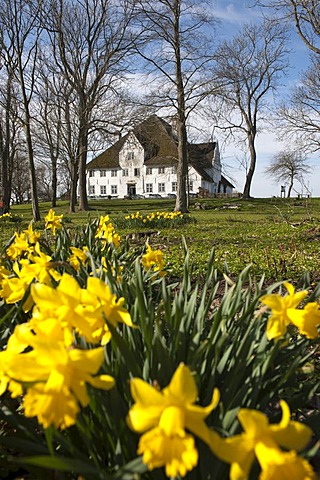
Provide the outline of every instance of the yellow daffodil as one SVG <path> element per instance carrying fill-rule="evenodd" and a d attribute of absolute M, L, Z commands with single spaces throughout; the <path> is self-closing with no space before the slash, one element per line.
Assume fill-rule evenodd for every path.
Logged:
<path fill-rule="evenodd" d="M 120 246 L 120 238 L 119 234 L 115 231 L 113 226 L 110 222 L 110 224 L 106 225 L 101 234 L 99 238 L 101 239 L 104 245 L 104 249 L 108 244 L 113 244 L 116 249 Z"/>
<path fill-rule="evenodd" d="M 68 274 L 64 273 L 61 278 L 59 285 L 55 288 L 41 284 L 33 284 L 31 288 L 31 294 L 35 304 L 31 321 L 33 323 L 40 322 L 47 318 L 55 319 L 60 322 L 62 327 L 65 331 L 65 338 L 72 343 L 72 329 L 85 337 L 88 342 L 105 344 L 109 342 L 111 338 L 111 334 L 107 322 L 111 323 L 115 328 L 118 323 L 124 323 L 131 327 L 133 326 L 130 314 L 123 306 L 124 298 L 118 298 L 102 280 L 94 277 L 89 277 L 87 281 L 87 287 L 82 289 L 74 277 Z"/>
<path fill-rule="evenodd" d="M 7 277 L 10 276 L 10 271 L 2 265 L 0 263 L 0 284 L 2 280 Z"/>
<path fill-rule="evenodd" d="M 287 296 L 283 296 L 279 294 L 269 294 L 263 295 L 260 299 L 261 303 L 267 305 L 271 310 L 271 314 L 267 324 L 267 335 L 268 339 L 277 339 L 284 335 L 288 325 L 292 322 L 288 315 L 288 309 L 295 309 L 308 294 L 307 290 L 295 293 L 294 287 L 288 282 L 284 282 L 284 285 L 288 292 Z"/>
<path fill-rule="evenodd" d="M 108 220 L 110 220 L 108 215 L 105 216 L 101 216 L 99 220 L 99 223 L 95 237 L 95 238 L 99 238 L 102 240 L 104 247 L 102 248 L 106 248 L 106 246 L 112 243 L 116 249 L 120 246 L 120 237 L 116 232 L 114 228 L 112 223 Z"/>
<path fill-rule="evenodd" d="M 30 245 L 34 245 L 38 243 L 40 238 L 41 238 L 41 233 L 33 230 L 33 228 L 31 224 L 30 224 L 27 229 L 22 232 L 27 236 L 29 244 Z"/>
<path fill-rule="evenodd" d="M 296 451 L 305 448 L 313 433 L 310 428 L 298 422 L 290 421 L 290 410 L 285 401 L 281 401 L 282 419 L 279 424 L 270 424 L 266 415 L 258 411 L 246 409 L 240 409 L 238 416 L 239 420 L 244 430 L 242 434 L 221 440 L 217 443 L 213 442 L 212 449 L 217 456 L 224 461 L 231 464 L 230 475 L 230 480 L 247 480 L 255 457 L 259 460 L 262 471 L 260 480 L 282 480 L 292 478 L 299 480 L 314 479 L 314 476 L 306 476 L 306 472 L 312 472 L 311 467 L 301 458 L 296 455 Z M 285 464 L 288 464 L 288 472 L 292 471 L 293 466 L 297 466 L 297 471 L 293 477 L 281 476 L 285 469 Z M 289 452 L 283 452 L 280 447 L 292 450 Z"/>
<path fill-rule="evenodd" d="M 82 290 L 81 293 L 82 315 L 87 319 L 89 331 L 86 332 L 88 336 L 91 334 L 90 338 L 92 342 L 99 342 L 103 345 L 109 342 L 111 338 L 111 333 L 106 322 L 108 320 L 115 328 L 118 323 L 124 323 L 132 328 L 133 326 L 132 320 L 129 311 L 123 307 L 124 299 L 123 297 L 117 299 L 116 295 L 112 293 L 108 285 L 107 285 L 101 280 L 95 277 L 89 277 L 87 281 L 87 288 Z"/>
<path fill-rule="evenodd" d="M 88 247 L 84 246 L 82 249 L 77 247 L 70 247 L 72 254 L 69 258 L 69 261 L 75 270 L 80 270 L 80 265 L 84 266 L 87 262 L 89 257 L 88 256 Z"/>
<path fill-rule="evenodd" d="M 168 386 L 160 391 L 141 379 L 137 378 L 132 379 L 130 383 L 132 397 L 135 402 L 129 411 L 127 420 L 130 428 L 139 433 L 144 433 L 140 439 L 137 453 L 143 455 L 143 462 L 147 464 L 149 469 L 165 466 L 166 475 L 170 477 L 184 476 L 197 465 L 198 455 L 193 436 L 186 432 L 187 429 L 209 445 L 216 434 L 209 430 L 204 420 L 216 406 L 219 400 L 219 391 L 215 389 L 213 395 L 212 402 L 206 407 L 195 405 L 198 393 L 195 381 L 188 367 L 181 363 L 175 372 Z"/>
<path fill-rule="evenodd" d="M 110 218 L 109 215 L 104 215 L 106 216 L 100 216 L 99 218 L 99 222 L 96 233 L 95 237 L 98 238 L 99 238 L 104 228 L 104 226 L 110 222 Z"/>
<path fill-rule="evenodd" d="M 287 312 L 288 317 L 293 324 L 299 329 L 300 333 L 310 339 L 318 338 L 318 331 L 317 326 L 320 325 L 320 313 L 319 306 L 317 302 L 309 302 L 303 309 L 299 309 L 289 308 Z"/>
<path fill-rule="evenodd" d="M 62 229 L 62 225 L 61 220 L 63 217 L 63 215 L 55 215 L 54 209 L 50 209 L 48 213 L 44 218 L 45 222 L 45 227 L 46 229 L 50 229 L 55 236 L 56 233 L 56 229 L 60 230 Z"/>
<path fill-rule="evenodd" d="M 40 423 L 47 427 L 51 424 L 63 429 L 75 423 L 79 407 L 88 405 L 89 399 L 87 388 L 87 383 L 96 388 L 108 390 L 114 386 L 114 379 L 108 375 L 96 375 L 104 360 L 104 352 L 102 347 L 86 351 L 67 347 L 51 335 L 53 329 L 48 328 L 46 335 L 44 328 L 39 336 L 27 328 L 18 326 L 17 332 L 13 334 L 24 347 L 23 351 L 16 349 L 7 360 L 5 365 L 4 374 L 11 380 L 27 385 L 27 393 L 24 400 L 25 416 L 37 416 Z"/>
<path fill-rule="evenodd" d="M 160 275 L 164 275 L 163 268 L 163 255 L 162 251 L 158 250 L 152 250 L 151 246 L 147 243 L 146 246 L 146 252 L 142 257 L 142 264 L 145 270 L 149 271 L 150 270 L 151 270 L 160 274 Z"/>
<path fill-rule="evenodd" d="M 20 263 L 16 262 L 12 269 L 15 276 L 11 275 L 3 278 L 1 284 L 2 288 L 0 294 L 7 304 L 15 303 L 21 300 L 24 296 L 31 283 L 35 280 L 45 284 L 51 284 L 52 278 L 57 281 L 59 280 L 61 276 L 52 266 L 52 260 L 50 256 L 46 255 L 40 251 L 39 242 L 34 247 L 34 254 L 29 254 L 29 260 L 21 258 Z M 28 311 L 32 305 L 32 300 L 30 296 L 28 298 L 23 306 L 24 311 Z"/>
<path fill-rule="evenodd" d="M 262 443 L 256 445 L 255 453 L 262 470 L 259 479 L 260 480 L 316 480 L 316 476 L 310 464 L 306 460 L 301 457 L 294 451 L 284 452 L 277 448 L 271 448 Z"/>
<path fill-rule="evenodd" d="M 45 428 L 48 428 L 51 424 L 62 430 L 68 428 L 76 423 L 76 419 L 80 409 L 75 397 L 66 387 L 62 387 L 58 392 L 54 390 L 47 389 L 43 383 L 37 383 L 29 388 L 23 399 L 23 406 L 25 417 L 37 417 L 39 423 Z"/>
<path fill-rule="evenodd" d="M 14 241 L 11 244 L 7 249 L 6 252 L 9 258 L 13 260 L 15 260 L 19 257 L 26 252 L 30 252 L 30 247 L 28 239 L 26 233 L 20 233 L 16 232 L 14 237 Z"/>
<path fill-rule="evenodd" d="M 39 243 L 36 243 L 34 249 L 34 253 L 28 256 L 30 262 L 29 264 L 25 262 L 22 270 L 21 275 L 25 276 L 29 276 L 31 280 L 34 278 L 38 281 L 42 283 L 49 284 L 51 283 L 51 277 L 58 282 L 61 276 L 53 267 L 52 263 L 52 257 L 41 252 Z"/>
<path fill-rule="evenodd" d="M 11 359 L 15 357 L 16 355 L 22 353 L 29 344 L 20 342 L 15 335 L 10 335 L 6 348 L 6 349 L 0 352 L 0 395 L 2 395 L 7 389 L 11 392 L 11 396 L 14 398 L 22 394 L 23 390 L 21 384 L 15 381 L 7 375 L 7 371 L 10 364 Z"/>
<path fill-rule="evenodd" d="M 31 295 L 35 304 L 30 322 L 34 325 L 47 319 L 53 319 L 59 323 L 64 332 L 66 345 L 70 345 L 73 341 L 73 336 L 72 329 L 83 335 L 90 330 L 89 326 L 82 314 L 83 310 L 81 302 L 81 287 L 73 276 L 65 273 L 61 277 L 59 284 L 56 288 L 40 283 L 32 284 L 31 289 Z"/>
<path fill-rule="evenodd" d="M 34 277 L 23 273 L 23 266 L 20 270 L 19 264 L 17 262 L 12 266 L 13 275 L 3 278 L 1 284 L 1 289 L 0 294 L 1 296 L 7 304 L 11 304 L 16 303 L 23 299 Z M 28 311 L 32 306 L 32 300 L 30 295 L 26 300 L 23 306 L 24 311 Z"/>

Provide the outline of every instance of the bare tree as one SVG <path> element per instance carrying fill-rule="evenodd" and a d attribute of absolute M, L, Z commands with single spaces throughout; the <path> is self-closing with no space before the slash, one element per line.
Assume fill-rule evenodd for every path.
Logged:
<path fill-rule="evenodd" d="M 102 103 L 106 93 L 116 87 L 116 82 L 123 67 L 125 55 L 131 43 L 131 38 L 128 32 L 132 12 L 129 2 L 125 0 L 115 2 L 111 0 L 60 0 L 56 1 L 48 0 L 46 15 L 43 21 L 50 37 L 52 51 L 54 59 L 53 72 L 57 69 L 62 74 L 72 90 L 74 96 L 73 103 L 73 112 L 76 116 L 78 127 L 77 153 L 71 176 L 72 183 L 71 192 L 75 192 L 77 179 L 79 179 L 79 209 L 84 210 L 89 209 L 86 187 L 86 167 L 88 151 L 88 141 L 90 133 L 95 127 L 94 122 L 94 110 Z M 74 212 L 74 193 L 71 196 L 70 210 Z"/>
<path fill-rule="evenodd" d="M 31 192 L 30 177 L 28 173 L 28 161 L 27 157 L 24 153 L 20 152 L 15 155 L 13 164 L 12 179 L 12 195 L 14 202 L 18 204 L 22 204 L 30 201 Z"/>
<path fill-rule="evenodd" d="M 50 168 L 49 168 L 43 163 L 36 165 L 36 171 L 38 191 L 39 201 L 45 202 L 52 201 L 53 197 L 52 186 L 52 181 Z"/>
<path fill-rule="evenodd" d="M 269 166 L 265 170 L 265 174 L 273 179 L 278 183 L 289 183 L 287 197 L 290 198 L 295 179 L 296 180 L 303 184 L 304 175 L 309 174 L 311 170 L 304 155 L 300 151 L 294 150 L 285 150 L 287 151 L 282 151 L 274 155 Z"/>
<path fill-rule="evenodd" d="M 267 7 L 277 14 L 278 21 L 282 23 L 286 21 L 293 23 L 299 36 L 311 51 L 318 54 L 320 53 L 320 7 L 319 0 L 256 0 L 254 3 L 263 7 Z"/>
<path fill-rule="evenodd" d="M 157 105 L 159 108 L 168 107 L 175 122 L 178 146 L 177 187 L 177 195 L 175 209 L 184 212 L 188 211 L 187 194 L 187 187 L 188 165 L 187 118 L 190 113 L 201 101 L 204 97 L 204 81 L 203 74 L 206 70 L 205 66 L 209 61 L 209 56 L 205 54 L 209 46 L 208 38 L 203 37 L 204 24 L 208 22 L 209 17 L 204 15 L 204 8 L 199 9 L 198 2 L 190 0 L 138 0 L 137 4 L 143 34 L 139 38 L 139 43 L 135 46 L 138 53 L 144 61 L 151 78 L 155 79 L 156 88 L 151 94 L 153 105 Z"/>
<path fill-rule="evenodd" d="M 257 158 L 256 145 L 256 138 L 259 131 L 263 128 L 267 110 L 270 104 L 279 79 L 286 69 L 288 60 L 286 44 L 286 31 L 279 25 L 265 21 L 259 25 L 246 24 L 237 36 L 230 41 L 224 41 L 218 48 L 214 56 L 216 62 L 213 72 L 214 82 L 213 82 L 210 114 L 215 118 L 216 127 L 232 134 L 240 134 L 240 137 L 246 141 L 250 156 L 250 162 L 243 191 L 243 198 L 249 198 L 252 180 L 255 171 Z"/>
<path fill-rule="evenodd" d="M 278 111 L 278 120 L 277 125 L 280 139 L 284 139 L 296 143 L 298 147 L 310 152 L 320 151 L 320 58 L 317 54 L 312 57 L 312 63 L 308 70 L 303 74 L 300 82 L 292 91 L 288 97 L 282 104 Z"/>
<path fill-rule="evenodd" d="M 17 100 L 17 86 L 14 81 L 13 75 L 7 71 L 3 71 L 0 81 L 0 143 L 1 173 L 1 193 L 4 205 L 4 212 L 9 212 L 12 186 L 12 175 L 14 158 L 19 148 L 21 148 L 21 125 L 19 121 L 19 106 Z"/>
<path fill-rule="evenodd" d="M 34 105 L 34 118 L 35 126 L 34 130 L 35 140 L 35 151 L 37 160 L 48 168 L 43 170 L 48 172 L 51 180 L 51 191 L 52 195 L 51 200 L 52 208 L 56 207 L 57 197 L 57 168 L 60 151 L 62 120 L 61 97 L 57 90 L 53 90 L 47 73 L 42 67 L 38 71 L 37 100 Z M 63 92 L 65 85 L 55 77 L 53 84 Z M 37 174 L 38 181 L 41 177 Z M 39 197 L 41 196 L 39 191 Z"/>
<path fill-rule="evenodd" d="M 40 220 L 40 215 L 38 202 L 34 158 L 33 143 L 32 139 L 30 103 L 34 92 L 35 74 L 35 69 L 40 31 L 38 21 L 38 16 L 39 12 L 30 0 L 3 0 L 1 4 L 0 15 L 0 49 L 1 60 L 10 75 L 14 77 L 18 84 L 21 104 L 23 108 L 23 113 L 21 120 L 24 128 L 26 145 L 28 154 L 30 183 L 31 187 L 31 195 L 33 218 L 35 221 Z"/>

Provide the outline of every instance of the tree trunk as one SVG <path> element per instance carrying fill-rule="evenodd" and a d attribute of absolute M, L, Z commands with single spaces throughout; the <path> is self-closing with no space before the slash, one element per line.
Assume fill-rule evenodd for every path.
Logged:
<path fill-rule="evenodd" d="M 250 153 L 250 163 L 248 171 L 246 177 L 246 179 L 243 191 L 242 198 L 247 199 L 251 198 L 250 192 L 251 188 L 252 181 L 255 170 L 256 164 L 256 157 L 255 140 L 255 136 L 256 135 L 252 134 L 248 136 L 249 149 Z"/>
<path fill-rule="evenodd" d="M 186 126 L 185 97 L 181 62 L 180 39 L 180 29 L 179 25 L 180 11 L 180 5 L 179 0 L 177 0 L 175 8 L 174 31 L 175 55 L 176 78 L 177 98 L 177 124 L 178 146 L 177 186 L 177 195 L 176 199 L 175 210 L 184 213 L 188 212 L 187 186 L 188 164 L 188 150 Z"/>
<path fill-rule="evenodd" d="M 28 101 L 27 93 L 27 89 L 25 83 L 24 72 L 22 64 L 22 56 L 19 56 L 18 59 L 19 79 L 21 92 L 23 101 L 24 115 L 24 127 L 26 139 L 27 148 L 29 165 L 29 171 L 31 194 L 31 198 L 33 217 L 33 221 L 40 221 L 40 214 L 38 202 L 37 188 L 35 168 L 34 161 L 34 156 L 32 140 L 31 129 L 31 118 L 29 110 L 29 106 L 30 98 Z"/>
<path fill-rule="evenodd" d="M 57 164 L 56 157 L 54 160 L 52 157 L 52 176 L 51 181 L 52 195 L 52 199 L 51 204 L 53 208 L 56 207 L 57 203 Z"/>
<path fill-rule="evenodd" d="M 87 159 L 88 139 L 88 134 L 86 128 L 82 128 L 80 131 L 80 141 L 79 164 L 79 210 L 89 210 L 89 207 L 87 193 L 86 170 Z"/>
<path fill-rule="evenodd" d="M 27 148 L 29 164 L 29 172 L 31 192 L 31 198 L 33 217 L 33 221 L 40 221 L 40 214 L 38 202 L 37 188 L 36 179 L 35 167 L 34 162 L 34 155 L 33 150 L 31 133 L 30 126 L 30 117 L 27 105 L 25 106 L 26 110 L 25 115 L 25 124 L 24 126 L 26 138 Z"/>
<path fill-rule="evenodd" d="M 289 187 L 288 189 L 287 198 L 290 198 L 292 189 L 293 187 L 293 180 L 291 177 Z"/>
<path fill-rule="evenodd" d="M 177 126 L 178 142 L 178 155 L 177 178 L 177 194 L 175 207 L 175 211 L 179 211 L 183 213 L 188 213 L 187 190 L 186 188 L 187 184 L 188 165 L 187 138 L 185 120 L 179 118 Z"/>
<path fill-rule="evenodd" d="M 3 205 L 3 213 L 8 213 L 10 210 L 11 188 L 11 181 L 9 163 L 10 165 L 10 147 L 11 135 L 13 135 L 12 129 L 10 127 L 10 113 L 12 101 L 12 77 L 10 74 L 7 82 L 6 95 L 5 122 L 4 139 L 2 136 L 2 161 L 1 169 L 2 173 L 2 185 Z"/>
<path fill-rule="evenodd" d="M 77 200 L 77 189 L 78 175 L 77 164 L 76 160 L 70 160 L 70 198 L 69 209 L 70 213 L 74 213 Z"/>

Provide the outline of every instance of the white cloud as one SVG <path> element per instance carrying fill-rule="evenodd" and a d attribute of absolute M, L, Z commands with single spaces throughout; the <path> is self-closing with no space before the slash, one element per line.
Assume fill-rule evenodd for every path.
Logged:
<path fill-rule="evenodd" d="M 212 9 L 212 13 L 215 17 L 221 21 L 230 23 L 240 25 L 247 22 L 251 20 L 254 21 L 261 17 L 260 13 L 256 8 L 255 10 L 245 6 L 245 2 L 237 2 L 237 4 L 231 2 L 227 3 L 222 0 L 220 1 L 216 1 L 215 5 Z"/>

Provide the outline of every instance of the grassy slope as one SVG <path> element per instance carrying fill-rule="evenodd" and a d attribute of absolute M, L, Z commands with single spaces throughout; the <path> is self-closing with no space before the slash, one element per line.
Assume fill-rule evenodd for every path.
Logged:
<path fill-rule="evenodd" d="M 150 238 L 151 245 L 160 248 L 165 252 L 167 260 L 177 275 L 181 271 L 182 245 L 181 239 L 183 235 L 191 253 L 196 278 L 201 278 L 205 272 L 207 259 L 212 248 L 215 248 L 217 268 L 223 268 L 226 261 L 231 275 L 237 275 L 247 263 L 252 263 L 253 272 L 260 277 L 264 272 L 268 280 L 288 279 L 297 281 L 306 271 L 310 271 L 312 281 L 320 277 L 320 269 L 318 264 L 320 241 L 320 199 L 299 200 L 295 199 L 254 199 L 247 201 L 236 199 L 207 199 L 199 201 L 208 209 L 195 210 L 194 200 L 190 207 L 190 214 L 197 222 L 175 228 L 161 228 L 158 234 Z M 139 211 L 143 214 L 159 210 L 173 211 L 175 201 L 169 200 L 109 200 L 91 202 L 91 212 L 68 213 L 68 202 L 60 202 L 55 210 L 57 214 L 63 213 L 69 228 L 87 222 L 89 214 L 91 218 L 108 213 L 115 224 L 127 214 Z M 11 212 L 23 217 L 21 224 L 11 224 L 0 227 L 2 243 L 6 241 L 17 228 L 25 228 L 31 218 L 31 205 L 14 205 Z M 42 218 L 50 208 L 49 202 L 40 205 Z M 132 232 L 129 227 L 120 229 L 119 233 L 125 235 Z M 43 222 L 35 227 L 43 228 Z M 144 237 L 139 241 L 146 241 Z"/>

